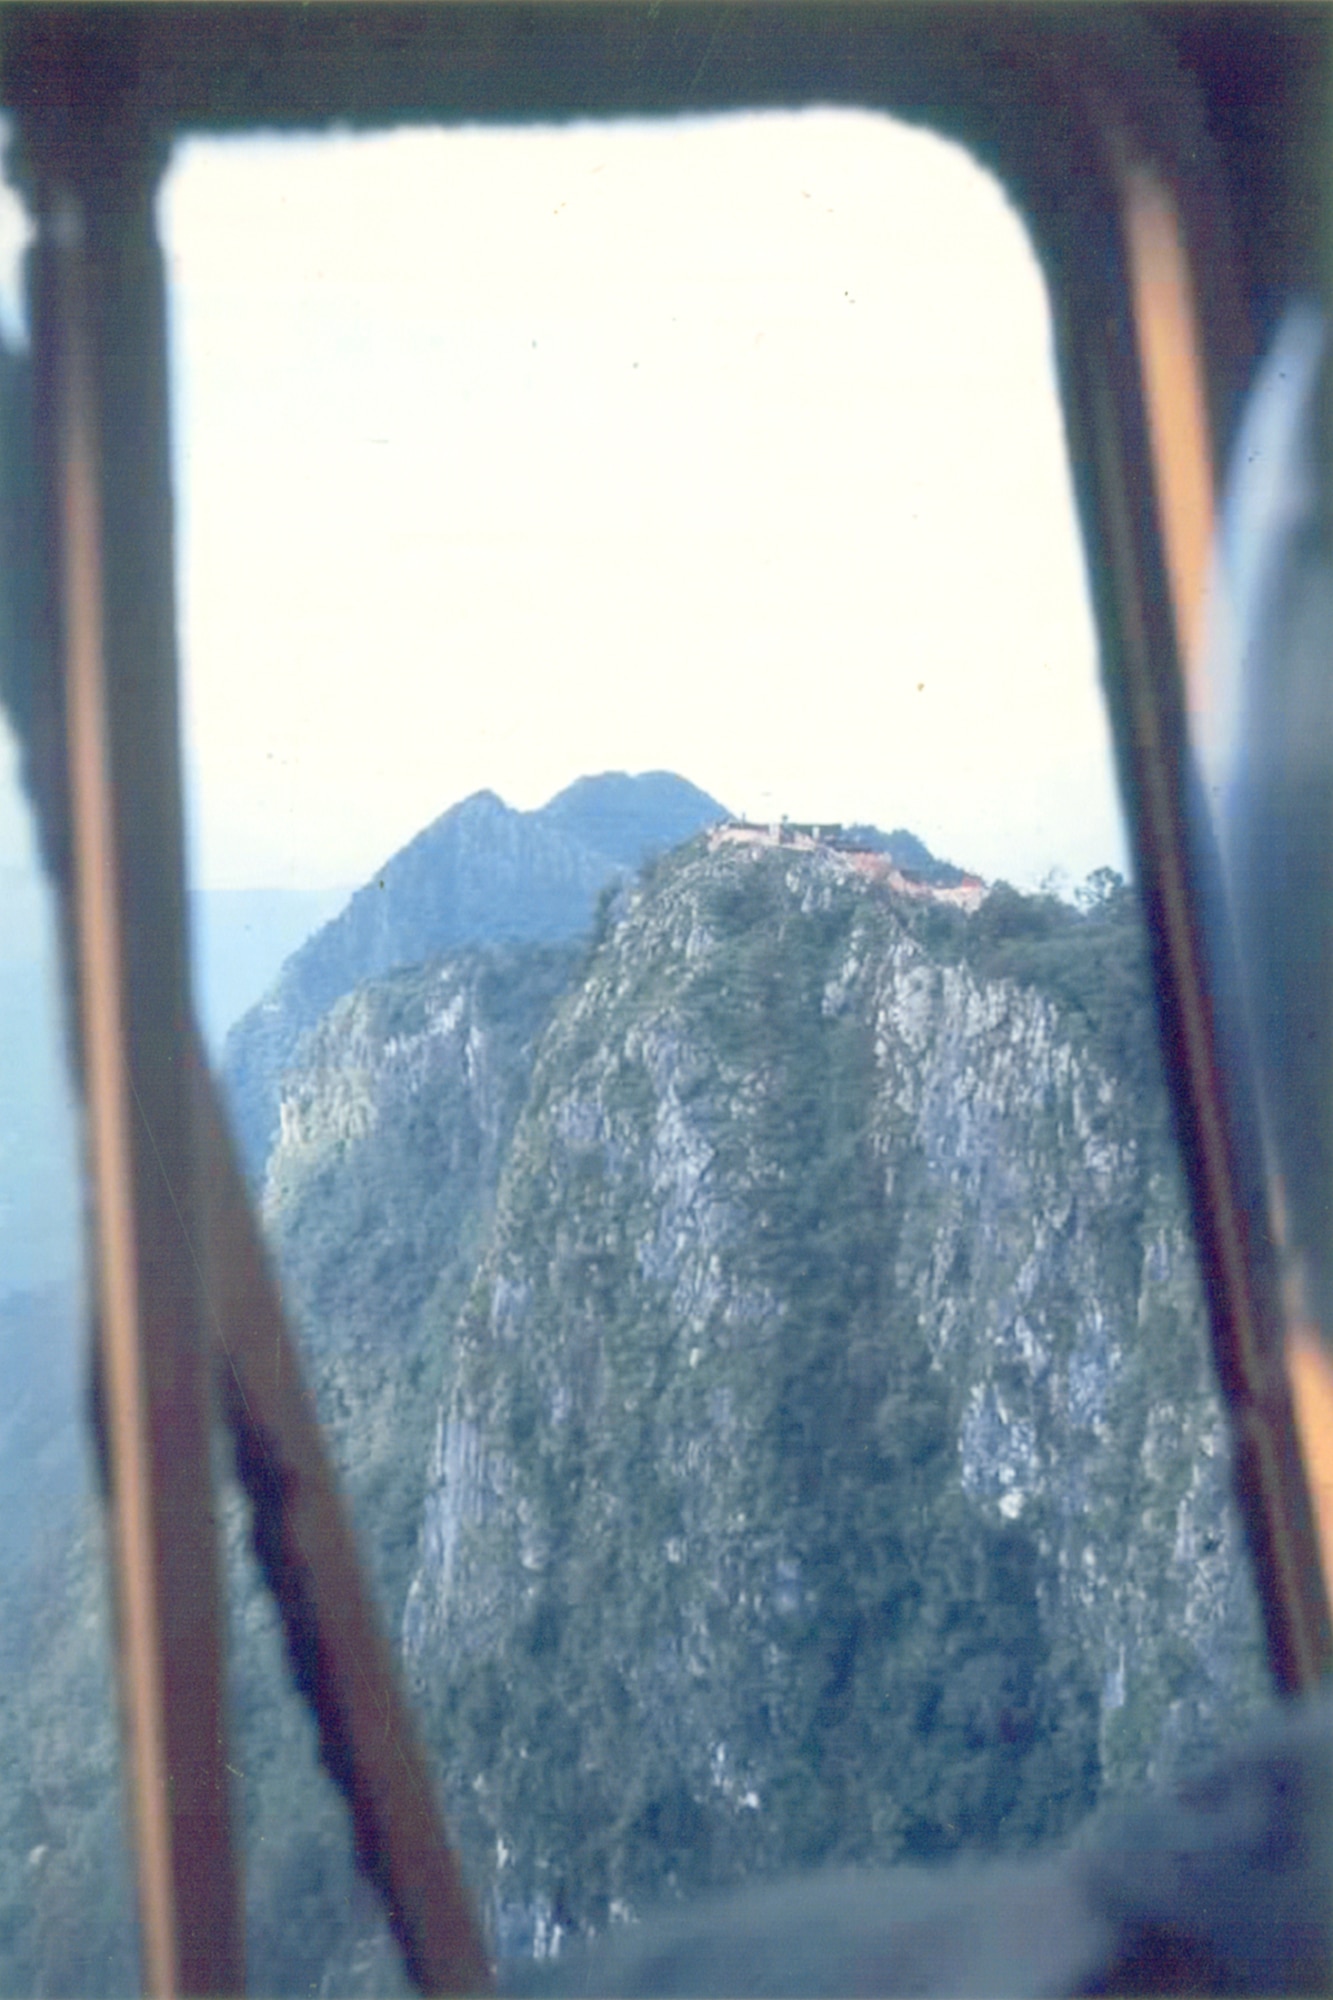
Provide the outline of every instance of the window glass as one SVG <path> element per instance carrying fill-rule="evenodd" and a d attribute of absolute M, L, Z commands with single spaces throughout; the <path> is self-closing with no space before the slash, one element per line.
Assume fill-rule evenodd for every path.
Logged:
<path fill-rule="evenodd" d="M 85 1290 L 82 1257 L 78 1140 L 67 1062 L 52 899 L 38 862 L 14 738 L 0 722 L 0 1158 L 0 1743 L 0 1992 L 123 1993 L 137 1984 L 132 1882 L 126 1863 L 103 1526 L 88 1423 Z"/>
<path fill-rule="evenodd" d="M 1266 1684 L 1126 866 L 1038 266 L 1004 193 L 956 148 L 873 115 L 822 109 L 691 121 L 188 145 L 178 151 L 160 209 L 170 280 L 191 873 L 201 1005 L 317 1395 L 494 1947 L 539 1959 L 676 1898 L 797 1868 L 1027 1849 L 1066 1837 L 1097 1801 L 1165 1774 L 1263 1700 Z M 382 1990 L 397 1976 L 292 1696 L 235 1508 L 227 1519 L 235 1582 L 235 1763 L 245 1810 L 253 1980 L 270 1990 Z"/>

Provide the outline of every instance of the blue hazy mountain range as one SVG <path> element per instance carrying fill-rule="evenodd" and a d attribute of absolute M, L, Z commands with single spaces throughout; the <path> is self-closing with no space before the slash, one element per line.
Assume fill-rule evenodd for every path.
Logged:
<path fill-rule="evenodd" d="M 516 811 L 489 790 L 477 792 L 447 810 L 388 861 L 342 910 L 290 956 L 272 990 L 234 1026 L 226 1041 L 223 1066 L 232 1114 L 249 1173 L 258 1177 L 275 1133 L 279 1079 L 303 1035 L 341 996 L 369 977 L 431 958 L 458 946 L 482 943 L 557 942 L 579 936 L 591 928 L 598 896 L 607 883 L 630 876 L 649 859 L 728 816 L 723 804 L 680 777 L 662 771 L 633 775 L 609 773 L 579 779 L 539 810 Z"/>

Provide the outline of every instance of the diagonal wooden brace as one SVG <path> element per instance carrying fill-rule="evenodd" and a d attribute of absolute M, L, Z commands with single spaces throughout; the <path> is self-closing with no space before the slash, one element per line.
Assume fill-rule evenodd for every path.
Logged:
<path fill-rule="evenodd" d="M 205 1055 L 195 1036 L 192 1077 L 204 1219 L 203 1268 L 207 1319 L 217 1347 L 220 1387 L 235 1443 L 238 1475 L 251 1503 L 255 1551 L 282 1615 L 293 1676 L 316 1716 L 323 1760 L 348 1800 L 360 1867 L 381 1892 L 411 1977 L 425 1993 L 485 1992 L 491 1985 L 490 1968 L 466 1890 L 435 1804 L 432 1781 L 359 1562 L 350 1523 L 344 1508 Z"/>

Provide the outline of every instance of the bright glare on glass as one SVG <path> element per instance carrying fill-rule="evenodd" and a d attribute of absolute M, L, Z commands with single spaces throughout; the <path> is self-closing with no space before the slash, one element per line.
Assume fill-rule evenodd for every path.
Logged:
<path fill-rule="evenodd" d="M 959 148 L 868 113 L 817 110 L 660 123 L 184 146 L 162 195 L 176 371 L 180 569 L 195 881 L 204 888 L 354 885 L 455 799 L 484 786 L 529 809 L 586 771 L 673 768 L 741 814 L 906 825 L 958 864 L 1027 886 L 1124 860 L 1054 378 L 1046 298 L 1029 242 L 999 189 Z"/>

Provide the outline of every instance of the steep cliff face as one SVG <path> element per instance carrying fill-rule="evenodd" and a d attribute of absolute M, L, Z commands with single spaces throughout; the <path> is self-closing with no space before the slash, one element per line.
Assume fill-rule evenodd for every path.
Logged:
<path fill-rule="evenodd" d="M 535 1044 L 555 1002 L 586 954 L 585 946 L 474 946 L 364 984 L 338 1002 L 305 1040 L 282 1085 L 278 1131 L 263 1189 L 264 1220 L 323 1425 L 357 1526 L 361 1552 L 390 1631 L 397 1627 L 414 1562 L 444 1356 L 433 1327 L 458 1315 L 487 1236 L 499 1173 L 528 1085 Z M 274 1611 L 250 1557 L 240 1508 L 224 1516 L 232 1612 L 232 1749 L 246 1829 L 248 1962 L 255 1985 L 269 1992 L 406 1992 L 400 1965 L 371 1893 L 355 1876 L 343 1804 L 318 1766 L 310 1721 L 291 1688 Z"/>
<path fill-rule="evenodd" d="M 607 880 L 624 877 L 651 854 L 669 848 L 725 814 L 718 802 L 671 773 L 650 773 L 638 777 L 616 774 L 581 780 L 537 812 L 514 811 L 492 792 L 480 792 L 452 807 L 386 863 L 337 916 L 290 957 L 272 991 L 237 1023 L 227 1038 L 224 1063 L 230 1106 L 249 1170 L 258 1180 L 277 1132 L 277 1101 L 281 1080 L 305 1033 L 344 995 L 365 980 L 474 943 L 560 940 L 581 936 L 590 926 L 597 897 Z"/>
<path fill-rule="evenodd" d="M 422 1309 L 433 1300 L 437 1314 L 458 1312 L 486 1238 L 502 1161 L 525 1097 L 536 1039 L 583 954 L 572 946 L 480 946 L 367 983 L 337 1003 L 306 1039 L 281 1088 L 278 1131 L 264 1183 L 262 1215 L 315 1384 L 321 1413 L 364 1519 L 365 1543 L 383 1572 L 395 1617 L 407 1579 L 401 1570 L 415 1533 L 441 1355 L 438 1342 L 421 1339 Z"/>
<path fill-rule="evenodd" d="M 981 978 L 968 965 L 929 965 L 905 938 L 890 947 L 870 974 L 876 1058 L 875 1145 L 889 1175 L 904 1174 L 911 1188 L 895 1275 L 936 1368 L 948 1378 L 958 1485 L 984 1520 L 1021 1525 L 1038 1560 L 1037 1606 L 1056 1678 L 1089 1674 L 1097 1692 L 1097 1760 L 1103 1787 L 1113 1792 L 1164 1775 L 1182 1748 L 1208 1741 L 1215 1719 L 1259 1692 L 1258 1638 L 1238 1522 L 1230 1503 L 1224 1420 L 1209 1370 L 1203 1309 L 1179 1180 L 1161 1111 L 1099 1065 L 1065 1012 L 1037 989 Z"/>
<path fill-rule="evenodd" d="M 461 1318 L 434 1317 L 442 1390 L 404 1641 L 450 1779 L 452 1808 L 504 1950 L 543 1949 L 557 1929 L 598 1928 L 654 1898 L 798 1864 L 1025 1846 L 1068 1830 L 1099 1795 L 1140 1781 L 1264 1696 L 1259 1634 L 1235 1520 L 1191 1252 L 1128 929 L 1095 912 L 1073 943 L 1095 975 L 1070 982 L 1070 954 L 1007 929 L 1003 900 L 988 921 L 898 904 L 820 855 L 691 848 L 636 893 L 546 1030 L 500 1181 L 491 1239 Z"/>

